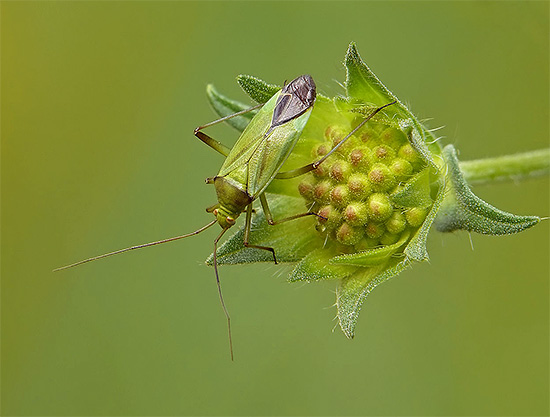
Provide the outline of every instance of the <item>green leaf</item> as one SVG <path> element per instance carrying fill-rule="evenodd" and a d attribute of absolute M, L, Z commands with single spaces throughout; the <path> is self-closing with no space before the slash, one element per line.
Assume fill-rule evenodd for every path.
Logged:
<path fill-rule="evenodd" d="M 375 248 L 352 254 L 340 255 L 330 259 L 329 263 L 335 265 L 347 265 L 369 267 L 378 265 L 389 259 L 394 254 L 406 243 L 411 234 L 407 231 L 401 234 L 401 238 L 395 244 L 382 246 L 377 248 Z"/>
<path fill-rule="evenodd" d="M 239 75 L 237 78 L 237 82 L 241 87 L 252 99 L 258 103 L 265 103 L 276 93 L 282 88 L 277 85 L 273 84 L 269 84 L 262 80 L 256 77 L 248 75 Z"/>
<path fill-rule="evenodd" d="M 439 187 L 437 195 L 433 204 L 421 227 L 416 232 L 404 251 L 408 258 L 417 261 L 422 261 L 428 259 L 427 244 L 427 238 L 432 225 L 439 211 L 445 197 L 445 187 L 442 180 L 439 183 Z"/>
<path fill-rule="evenodd" d="M 288 280 L 292 282 L 299 281 L 309 282 L 313 281 L 335 279 L 343 279 L 353 274 L 358 269 L 353 267 L 338 265 L 331 265 L 330 260 L 335 254 L 333 251 L 327 248 L 318 248 L 307 255 L 299 262 L 289 276 Z"/>
<path fill-rule="evenodd" d="M 447 186 L 448 192 L 436 221 L 436 228 L 442 232 L 451 232 L 457 230 L 463 230 L 492 235 L 504 235 L 520 232 L 538 223 L 541 218 L 534 216 L 519 216 L 502 211 L 492 206 L 473 194 L 463 177 L 455 149 L 451 144 L 443 149 L 443 155 L 448 165 L 448 182 Z"/>
<path fill-rule="evenodd" d="M 342 280 L 337 290 L 337 300 L 336 302 L 340 327 L 346 336 L 350 339 L 354 337 L 356 323 L 363 303 L 365 299 L 371 292 L 374 288 L 390 278 L 398 274 L 410 265 L 410 261 L 406 258 L 400 261 L 392 259 L 386 263 L 376 267 L 359 269 L 357 273 L 350 277 Z"/>
<path fill-rule="evenodd" d="M 344 64 L 346 68 L 346 80 L 345 85 L 348 97 L 354 98 L 366 103 L 372 103 L 378 106 L 385 104 L 396 99 L 393 95 L 379 80 L 363 61 L 360 56 L 357 50 L 354 42 L 351 42 L 346 53 Z"/>
<path fill-rule="evenodd" d="M 250 108 L 251 106 L 228 98 L 219 93 L 211 83 L 207 87 L 207 97 L 211 105 L 215 111 L 220 117 L 224 117 L 246 109 Z M 258 111 L 251 111 L 244 114 L 227 120 L 227 123 L 236 129 L 241 132 L 244 130 L 256 113 Z"/>
<path fill-rule="evenodd" d="M 356 48 L 355 43 L 351 42 L 349 46 L 346 55 L 344 64 L 346 68 L 346 82 L 345 84 L 348 97 L 363 103 L 371 103 L 380 106 L 396 100 L 396 104 L 387 108 L 388 113 L 394 113 L 400 117 L 400 127 L 404 132 L 408 128 L 412 128 L 409 137 L 409 141 L 415 150 L 420 153 L 423 159 L 434 168 L 438 168 L 432 156 L 432 152 L 439 153 L 439 145 L 435 144 L 435 139 L 431 133 L 427 131 L 411 112 L 407 108 L 394 94 L 389 91 L 363 61 L 360 56 Z M 428 141 L 434 144 L 431 152 L 426 142 Z"/>
<path fill-rule="evenodd" d="M 417 174 L 404 184 L 404 187 L 392 195 L 391 198 L 397 206 L 408 208 L 411 207 L 419 207 L 423 208 L 430 207 L 433 202 L 431 197 L 430 176 L 430 168 L 427 167 Z"/>

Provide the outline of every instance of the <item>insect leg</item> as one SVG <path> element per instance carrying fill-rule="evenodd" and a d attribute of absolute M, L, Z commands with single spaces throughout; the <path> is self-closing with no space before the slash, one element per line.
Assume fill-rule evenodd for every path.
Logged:
<path fill-rule="evenodd" d="M 207 145 L 219 153 L 226 157 L 229 155 L 230 149 L 224 145 L 220 142 L 217 141 L 208 135 L 200 131 L 195 130 L 194 135 Z"/>
<path fill-rule="evenodd" d="M 244 241 L 243 243 L 245 247 L 260 249 L 269 251 L 273 254 L 274 263 L 276 264 L 278 263 L 276 257 L 274 248 L 270 247 L 255 245 L 249 243 L 249 239 L 251 224 L 252 208 L 252 204 L 249 204 L 247 208 L 244 235 Z"/>
<path fill-rule="evenodd" d="M 394 104 L 398 101 L 394 101 L 384 105 L 376 109 L 370 114 L 357 126 L 336 145 L 325 155 L 320 159 L 312 163 L 296 169 L 288 171 L 283 172 L 279 172 L 275 177 L 277 179 L 290 179 L 302 175 L 315 169 L 322 163 L 331 155 L 350 137 L 364 125 L 373 117 L 384 108 Z"/>
<path fill-rule="evenodd" d="M 201 131 L 206 128 L 220 123 L 230 119 L 237 116 L 241 115 L 256 109 L 263 106 L 263 103 L 224 117 L 195 128 L 194 132 L 195 136 L 216 151 L 225 156 L 228 156 L 230 152 L 230 148 L 217 141 L 208 135 Z"/>
<path fill-rule="evenodd" d="M 295 215 L 283 218 L 279 220 L 275 221 L 269 208 L 267 199 L 264 192 L 259 197 L 265 215 L 269 225 L 274 225 L 284 223 L 284 222 L 304 217 L 312 215 L 325 219 L 325 218 L 316 213 L 312 212 L 308 212 Z"/>

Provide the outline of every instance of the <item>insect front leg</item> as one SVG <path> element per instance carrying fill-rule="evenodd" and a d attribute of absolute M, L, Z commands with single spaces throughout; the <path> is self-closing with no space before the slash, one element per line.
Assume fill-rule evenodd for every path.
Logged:
<path fill-rule="evenodd" d="M 274 220 L 271 212 L 269 208 L 267 199 L 264 192 L 259 197 L 265 215 L 269 225 L 274 225 L 284 223 L 284 222 L 304 217 L 312 215 L 316 216 L 322 219 L 326 219 L 323 217 L 316 213 L 312 212 L 308 212 L 295 215 L 283 218 L 276 221 Z"/>
<path fill-rule="evenodd" d="M 269 251 L 273 254 L 274 263 L 276 264 L 278 263 L 276 257 L 274 248 L 265 246 L 254 245 L 249 243 L 249 239 L 251 226 L 252 208 L 252 204 L 249 204 L 247 208 L 244 235 L 244 241 L 243 243 L 245 247 L 254 248 Z"/>
<path fill-rule="evenodd" d="M 226 157 L 229 155 L 230 149 L 221 143 L 197 129 L 202 128 L 200 127 L 195 130 L 194 134 L 198 138 L 204 143 L 219 153 Z"/>
<path fill-rule="evenodd" d="M 198 127 L 194 131 L 194 135 L 198 138 L 204 143 L 221 154 L 227 157 L 229 154 L 231 149 L 221 143 L 222 142 L 217 141 L 210 136 L 201 131 L 208 127 L 215 125 L 251 111 L 263 106 L 263 103 L 224 117 Z"/>

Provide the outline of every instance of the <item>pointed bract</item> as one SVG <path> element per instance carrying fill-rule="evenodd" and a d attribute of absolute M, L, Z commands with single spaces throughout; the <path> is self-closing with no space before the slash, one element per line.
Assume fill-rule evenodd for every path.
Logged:
<path fill-rule="evenodd" d="M 537 224 L 541 218 L 534 216 L 520 216 L 502 211 L 483 201 L 471 191 L 460 170 L 455 148 L 451 145 L 447 145 L 443 151 L 448 169 L 447 176 L 448 180 L 447 187 L 447 194 L 437 218 L 436 225 L 437 229 L 442 232 L 450 232 L 458 230 L 462 230 L 491 235 L 506 235 L 520 232 Z"/>
<path fill-rule="evenodd" d="M 252 99 L 258 103 L 266 103 L 277 91 L 281 89 L 281 86 L 273 84 L 269 84 L 262 80 L 256 77 L 248 75 L 240 75 L 237 77 L 237 81 L 240 86 Z"/>

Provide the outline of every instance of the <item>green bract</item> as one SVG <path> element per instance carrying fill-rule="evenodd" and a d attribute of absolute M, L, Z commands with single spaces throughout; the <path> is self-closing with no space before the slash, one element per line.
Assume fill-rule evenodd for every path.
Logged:
<path fill-rule="evenodd" d="M 347 94 L 330 99 L 319 95 L 309 121 L 282 171 L 290 170 L 309 164 L 325 155 L 375 109 L 392 101 L 397 101 L 373 117 L 332 155 L 314 171 L 291 180 L 274 180 L 266 190 L 270 195 L 270 206 L 275 217 L 285 217 L 304 212 L 304 207 L 319 214 L 320 218 L 303 218 L 270 227 L 259 210 L 253 222 L 250 244 L 274 247 L 279 261 L 296 264 L 289 276 L 290 281 L 338 280 L 337 305 L 340 326 L 347 337 L 353 338 L 357 318 L 363 301 L 377 285 L 398 274 L 414 262 L 427 260 L 426 238 L 434 222 L 439 231 L 465 230 L 497 235 L 519 232 L 538 223 L 539 217 L 517 216 L 503 212 L 487 204 L 472 193 L 463 177 L 454 148 L 450 145 L 442 149 L 436 139 L 400 101 L 385 87 L 363 62 L 353 43 L 349 46 L 344 62 L 347 72 L 345 85 Z M 218 249 L 218 264 L 232 264 L 273 261 L 271 254 L 243 247 L 243 230 L 239 230 Z M 238 76 L 238 82 L 247 94 L 258 103 L 264 103 L 280 88 L 250 76 Z M 225 116 L 250 106 L 225 98 L 210 85 L 206 93 L 219 116 Z M 252 116 L 233 118 L 229 123 L 242 132 Z M 212 256 L 206 262 L 212 264 Z"/>

